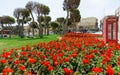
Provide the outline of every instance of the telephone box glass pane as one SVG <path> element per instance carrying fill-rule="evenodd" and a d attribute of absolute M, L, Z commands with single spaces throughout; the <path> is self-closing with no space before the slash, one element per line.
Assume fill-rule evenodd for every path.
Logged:
<path fill-rule="evenodd" d="M 112 24 L 109 24 L 108 27 L 108 39 L 112 39 L 112 33 L 111 32 L 112 28 Z"/>
<path fill-rule="evenodd" d="M 113 40 L 116 40 L 116 23 L 113 23 Z"/>

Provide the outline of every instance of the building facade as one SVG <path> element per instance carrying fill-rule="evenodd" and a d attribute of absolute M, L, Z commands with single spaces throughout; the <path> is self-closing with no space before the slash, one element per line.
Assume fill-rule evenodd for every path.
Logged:
<path fill-rule="evenodd" d="M 118 18 L 118 32 L 120 32 L 120 7 L 119 7 L 115 10 L 115 14 Z"/>
<path fill-rule="evenodd" d="M 115 15 L 118 16 L 118 39 L 120 39 L 120 7 L 118 7 L 115 11 Z"/>
<path fill-rule="evenodd" d="M 94 29 L 98 28 L 98 19 L 95 17 L 89 17 L 85 18 L 82 18 L 80 23 L 79 26 L 85 28 L 90 29 Z"/>

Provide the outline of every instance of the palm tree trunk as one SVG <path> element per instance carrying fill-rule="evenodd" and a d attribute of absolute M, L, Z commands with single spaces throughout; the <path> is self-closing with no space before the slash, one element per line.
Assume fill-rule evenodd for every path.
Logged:
<path fill-rule="evenodd" d="M 43 36 L 43 30 L 40 26 L 39 31 L 39 37 L 42 38 Z"/>
<path fill-rule="evenodd" d="M 34 30 L 34 28 L 32 28 L 32 36 L 34 36 L 35 35 Z"/>
<path fill-rule="evenodd" d="M 49 27 L 47 27 L 47 35 L 49 35 Z"/>
<path fill-rule="evenodd" d="M 31 16 L 33 21 L 31 22 L 35 22 L 34 17 L 32 11 L 30 11 Z M 35 34 L 34 29 L 33 27 L 32 30 L 32 32 L 33 38 Z"/>
<path fill-rule="evenodd" d="M 32 13 L 32 11 L 30 11 L 31 16 L 34 23 L 34 17 Z"/>
<path fill-rule="evenodd" d="M 21 31 L 19 19 L 18 17 L 17 20 L 18 28 L 15 30 L 18 31 L 18 35 L 20 38 L 20 29 Z"/>
<path fill-rule="evenodd" d="M 3 38 L 3 24 L 1 24 L 2 29 L 1 32 L 1 38 Z"/>
<path fill-rule="evenodd" d="M 69 10 L 67 10 L 66 22 L 65 23 L 63 27 L 63 34 L 67 33 L 68 29 L 68 22 L 69 14 Z"/>
<path fill-rule="evenodd" d="M 20 34 L 21 38 L 24 38 L 24 24 L 23 26 L 24 23 L 22 21 L 22 28 L 20 32 Z M 23 19 L 23 21 L 24 21 L 24 20 Z"/>
<path fill-rule="evenodd" d="M 11 25 L 9 23 L 8 28 L 8 30 L 10 30 L 9 34 L 9 38 L 11 38 L 12 33 L 13 29 Z"/>
<path fill-rule="evenodd" d="M 43 36 L 43 29 L 41 24 L 40 33 L 40 38 L 44 37 Z"/>
<path fill-rule="evenodd" d="M 44 34 L 47 35 L 47 27 L 45 27 L 44 30 Z"/>
<path fill-rule="evenodd" d="M 40 17 L 39 25 L 38 29 L 39 27 L 39 31 L 38 34 L 39 32 L 39 37 L 42 38 L 43 36 L 43 28 L 41 23 L 41 19 Z M 40 16 L 40 14 L 37 15 Z M 41 15 L 42 17 L 42 14 Z"/>
<path fill-rule="evenodd" d="M 40 20 L 39 24 L 39 28 L 38 26 L 39 32 L 38 33 L 40 38 L 44 37 L 43 36 L 43 30 L 42 25 Z"/>
<path fill-rule="evenodd" d="M 30 28 L 30 23 L 28 23 L 29 26 L 27 32 L 28 32 L 28 36 L 30 36 L 31 26 Z"/>

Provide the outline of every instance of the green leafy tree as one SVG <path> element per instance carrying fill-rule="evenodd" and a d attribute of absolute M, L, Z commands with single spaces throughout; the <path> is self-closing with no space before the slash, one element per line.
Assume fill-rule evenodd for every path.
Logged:
<path fill-rule="evenodd" d="M 51 27 L 52 27 L 52 31 L 56 34 L 57 33 L 57 29 L 59 25 L 59 23 L 54 21 L 50 23 Z"/>
<path fill-rule="evenodd" d="M 32 18 L 32 22 L 34 23 L 35 21 L 35 17 L 34 19 L 33 13 L 35 6 L 36 2 L 32 1 L 29 1 L 26 5 L 25 7 L 27 8 Z M 34 37 L 34 28 L 30 27 L 29 30 L 32 28 L 32 34 Z"/>
<path fill-rule="evenodd" d="M 4 23 L 6 26 L 5 25 L 6 30 L 10 30 L 10 33 L 9 34 L 11 39 L 11 35 L 13 31 L 13 26 L 11 25 L 15 23 L 15 19 L 13 17 L 9 16 L 3 16 L 3 19 Z"/>
<path fill-rule="evenodd" d="M 73 27 L 73 31 L 76 31 L 77 30 L 76 23 L 80 22 L 81 17 L 80 13 L 78 9 L 75 9 L 71 11 L 70 14 L 70 18 L 72 22 Z"/>
<path fill-rule="evenodd" d="M 13 17 L 9 16 L 2 16 L 1 18 L 0 16 L 0 21 L 2 29 L 1 32 L 1 38 L 3 38 L 3 33 L 2 33 L 4 29 L 6 30 L 10 30 L 10 33 L 9 34 L 11 38 L 11 33 L 13 30 L 12 24 L 16 23 L 15 22 L 15 19 Z M 5 25 L 5 26 L 4 27 L 4 25 Z"/>
<path fill-rule="evenodd" d="M 22 24 L 21 27 L 22 27 L 21 32 L 21 38 L 25 37 L 24 36 L 24 23 L 26 23 L 26 19 L 30 18 L 29 17 L 29 11 L 27 9 L 23 8 L 21 11 L 20 17 L 21 17 Z"/>
<path fill-rule="evenodd" d="M 26 23 L 28 18 L 29 18 L 29 11 L 27 9 L 23 8 L 16 8 L 14 11 L 14 16 L 17 20 L 18 26 L 19 30 L 18 28 L 19 31 L 19 35 L 22 39 L 24 36 L 24 23 Z"/>
<path fill-rule="evenodd" d="M 59 25 L 58 30 L 60 34 L 61 32 L 64 27 L 63 25 L 65 21 L 65 18 L 64 17 L 60 17 L 55 20 L 59 23 Z"/>
<path fill-rule="evenodd" d="M 80 4 L 80 0 L 64 0 L 63 4 L 63 8 L 66 12 L 67 11 L 66 21 L 64 25 L 63 32 L 64 33 L 66 33 L 68 30 L 68 26 L 67 28 L 68 23 L 68 19 L 70 14 L 70 11 L 74 9 L 77 9 Z"/>
<path fill-rule="evenodd" d="M 43 36 L 43 27 L 41 23 L 42 23 L 42 18 L 39 17 L 44 15 L 43 11 L 45 8 L 44 9 L 45 5 L 44 4 L 36 3 L 35 6 L 34 11 L 37 15 L 38 20 L 37 20 L 39 24 L 38 26 L 39 32 L 39 37 L 42 38 Z"/>
<path fill-rule="evenodd" d="M 46 16 L 49 14 L 50 10 L 48 6 L 44 5 L 42 11 L 41 12 L 44 16 L 45 17 L 44 22 L 45 23 L 44 30 L 45 32 L 43 33 L 47 34 L 46 31 L 47 33 L 48 27 L 49 26 L 47 26 L 49 22 L 51 19 L 51 17 Z M 49 32 L 49 31 L 48 30 L 48 32 Z M 50 34 L 48 34 L 48 35 L 49 35 Z"/>
<path fill-rule="evenodd" d="M 14 11 L 13 16 L 16 18 L 17 22 L 16 20 L 18 27 L 17 25 L 18 30 L 17 33 L 18 31 L 18 36 L 20 36 L 20 14 L 21 8 L 16 8 Z"/>
<path fill-rule="evenodd" d="M 45 32 L 48 32 L 45 34 L 49 35 L 49 26 L 50 28 L 49 24 L 51 20 L 51 17 L 50 16 L 46 16 L 45 19 L 45 25 L 46 29 L 45 27 Z"/>

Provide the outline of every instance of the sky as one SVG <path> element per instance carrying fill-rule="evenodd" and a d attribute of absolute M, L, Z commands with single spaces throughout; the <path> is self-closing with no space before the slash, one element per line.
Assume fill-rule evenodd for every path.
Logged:
<path fill-rule="evenodd" d="M 98 18 L 98 20 L 99 22 L 101 18 L 102 19 L 104 16 L 109 15 L 113 15 L 115 14 L 115 10 L 119 7 L 120 7 L 120 0 L 81 0 L 80 6 L 78 8 L 80 11 L 82 19 L 83 18 L 90 17 L 94 17 Z M 63 1 L 65 0 L 2 0 L 0 3 L 0 16 L 7 15 L 12 16 L 13 18 L 13 13 L 16 8 L 25 8 L 25 4 L 26 5 L 28 1 L 35 1 L 46 5 L 49 6 L 50 10 L 50 12 L 49 16 L 53 17 L 52 18 L 52 20 L 54 20 L 59 17 L 66 17 L 66 11 L 63 11 Z"/>

